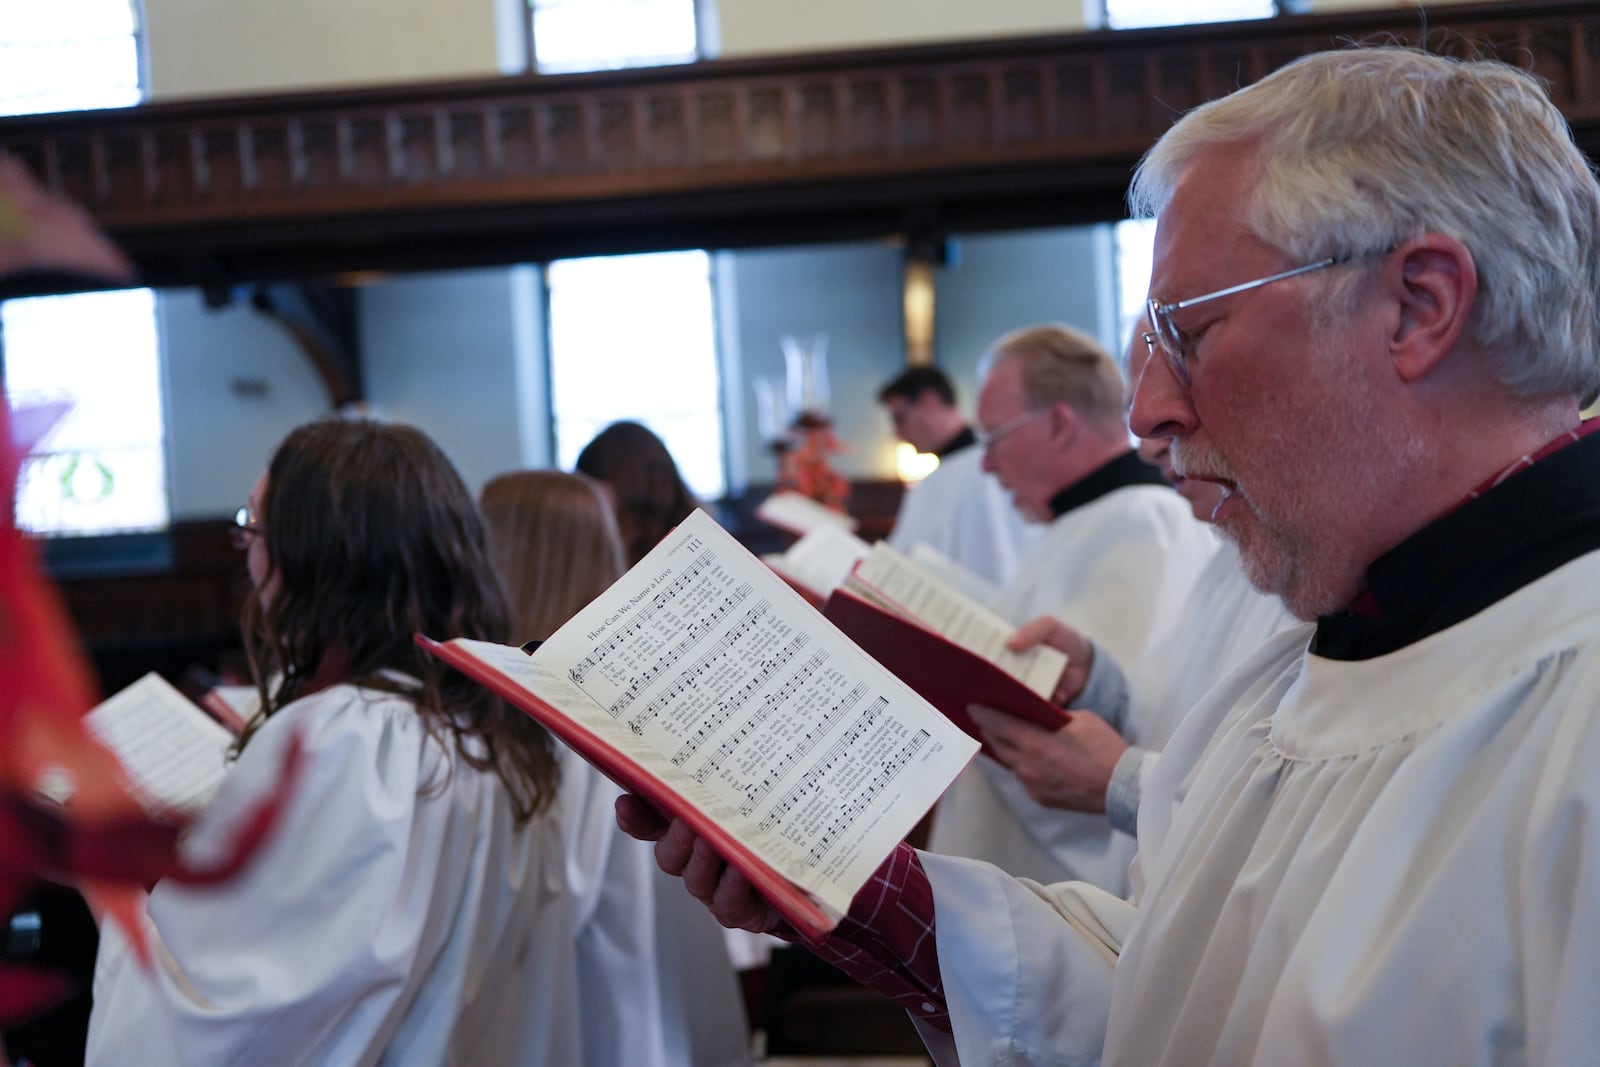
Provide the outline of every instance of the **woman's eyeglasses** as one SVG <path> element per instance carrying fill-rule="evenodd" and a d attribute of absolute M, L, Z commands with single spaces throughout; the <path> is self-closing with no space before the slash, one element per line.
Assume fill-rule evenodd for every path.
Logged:
<path fill-rule="evenodd" d="M 240 507 L 234 514 L 233 525 L 230 529 L 230 536 L 233 546 L 241 551 L 249 548 L 252 538 L 261 535 L 261 528 L 256 515 L 250 505 L 246 504 Z"/>

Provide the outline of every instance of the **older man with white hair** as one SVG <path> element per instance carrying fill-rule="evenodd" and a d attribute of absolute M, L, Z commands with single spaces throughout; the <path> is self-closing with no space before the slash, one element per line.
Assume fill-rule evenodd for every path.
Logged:
<path fill-rule="evenodd" d="M 1534 79 L 1508 66 L 1393 49 L 1357 49 L 1308 57 L 1179 121 L 1140 166 L 1134 202 L 1159 214 L 1150 312 L 1153 354 L 1135 395 L 1132 424 L 1141 435 L 1175 437 L 1178 469 L 1229 490 L 1215 521 L 1237 543 L 1250 578 L 1317 626 L 1270 641 L 1191 710 L 1157 766 L 1155 796 L 1178 799 L 1139 811 L 1144 893 L 1129 903 L 1077 884 L 1037 886 L 981 865 L 899 850 L 832 939 L 815 947 L 918 1012 L 941 1063 L 1274 1064 L 1588 1064 L 1600 1059 L 1600 440 L 1578 413 L 1600 382 L 1600 187 L 1557 110 Z M 677 825 L 657 845 L 657 859 L 727 922 L 771 927 L 771 913 Z M 638 833 L 664 830 L 626 808 Z"/>

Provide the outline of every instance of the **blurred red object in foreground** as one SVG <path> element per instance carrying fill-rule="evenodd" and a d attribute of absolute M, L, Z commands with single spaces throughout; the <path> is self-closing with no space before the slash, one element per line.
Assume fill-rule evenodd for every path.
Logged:
<path fill-rule="evenodd" d="M 96 687 L 55 590 L 40 574 L 34 546 L 15 526 L 14 501 L 21 459 L 64 413 L 63 407 L 23 409 L 14 421 L 8 403 L 0 403 L 0 684 L 0 916 L 5 916 L 25 890 L 42 877 L 78 885 L 97 912 L 124 926 L 133 944 L 144 951 L 143 888 L 164 877 L 197 884 L 225 880 L 241 867 L 264 840 L 291 793 L 299 758 L 299 745 L 291 745 L 278 784 L 237 827 L 231 849 L 214 867 L 186 867 L 176 851 L 182 820 L 149 814 L 137 799 L 115 755 L 86 730 L 82 717 L 97 701 Z M 119 282 L 131 278 L 132 266 L 80 208 L 40 187 L 20 164 L 0 155 L 0 275 L 29 270 L 72 270 Z M 0 965 L 0 1025 L 24 1018 L 68 990 L 66 980 L 59 975 Z"/>

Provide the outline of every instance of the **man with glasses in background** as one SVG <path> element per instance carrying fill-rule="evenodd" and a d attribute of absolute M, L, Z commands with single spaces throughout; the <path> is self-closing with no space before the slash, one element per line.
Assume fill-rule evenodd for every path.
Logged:
<path fill-rule="evenodd" d="M 994 473 L 1023 517 L 1045 527 L 994 608 L 1017 626 L 1047 615 L 1088 634 L 1118 662 L 1130 664 L 1183 605 L 1197 577 L 1218 547 L 1215 537 L 1193 517 L 1187 503 L 1133 450 L 1126 427 L 1125 380 L 1110 356 L 1092 338 L 1068 326 L 1045 325 L 1014 331 L 991 346 L 977 408 L 984 469 Z M 1104 798 L 1084 812 L 1041 806 L 1008 768 L 982 757 L 969 767 L 939 802 L 928 843 L 931 851 L 988 861 L 1013 874 L 1046 882 L 1081 879 L 1120 895 L 1125 892 L 1132 839 L 1113 830 L 1104 813 Z M 1117 744 L 1116 729 L 1083 715 L 1076 726 Z M 1128 737 L 1139 736 L 1138 722 L 1118 723 Z"/>
<path fill-rule="evenodd" d="M 1385 48 L 1314 54 L 1185 117 L 1152 150 L 1135 178 L 1135 206 L 1157 214 L 1150 358 L 1135 393 L 1131 425 L 1141 436 L 1173 438 L 1176 469 L 1228 490 L 1214 521 L 1237 545 L 1249 578 L 1315 627 L 1278 635 L 1192 708 L 1164 753 L 1139 815 L 1141 894 L 1129 903 L 1077 883 L 1040 887 L 985 866 L 898 849 L 834 936 L 812 948 L 907 1004 L 943 1065 L 996 1063 L 1215 1064 L 1583 1064 L 1600 1062 L 1600 442 L 1578 413 L 1600 390 L 1600 184 L 1537 80 L 1506 65 Z M 660 838 L 656 857 L 728 924 L 776 930 L 772 914 L 686 830 L 623 808 L 636 833 Z"/>

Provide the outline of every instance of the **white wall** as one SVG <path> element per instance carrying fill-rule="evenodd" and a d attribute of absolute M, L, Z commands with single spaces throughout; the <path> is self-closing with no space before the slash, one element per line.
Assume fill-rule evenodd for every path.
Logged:
<path fill-rule="evenodd" d="M 1065 323 L 1094 335 L 1114 353 L 1118 352 L 1110 228 L 1109 224 L 1070 228 L 959 236 L 953 240 L 951 263 L 937 271 L 936 361 L 957 384 L 964 408 L 970 412 L 975 401 L 978 364 L 987 347 L 1005 333 L 1027 326 L 1054 322 Z"/>
<path fill-rule="evenodd" d="M 282 328 L 242 303 L 220 310 L 208 310 L 197 291 L 161 292 L 158 307 L 167 418 L 167 441 L 173 518 L 177 520 L 229 515 L 245 500 L 281 437 L 292 427 L 331 406 L 325 387 L 310 363 Z"/>
<path fill-rule="evenodd" d="M 361 292 L 361 331 L 369 397 L 377 414 L 414 424 L 429 433 L 451 457 L 474 492 L 492 475 L 523 466 L 543 466 L 549 462 L 549 433 L 545 387 L 543 334 L 538 272 L 530 267 L 396 276 Z"/>

